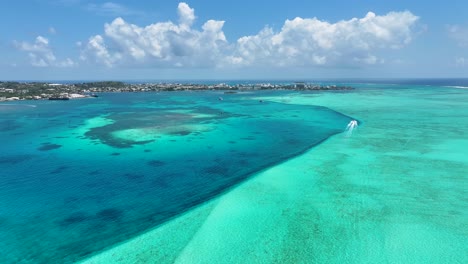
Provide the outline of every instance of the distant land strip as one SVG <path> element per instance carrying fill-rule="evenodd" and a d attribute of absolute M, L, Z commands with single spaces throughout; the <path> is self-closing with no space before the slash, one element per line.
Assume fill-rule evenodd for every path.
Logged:
<path fill-rule="evenodd" d="M 332 85 L 324 85 L 301 82 L 296 82 L 288 84 L 255 83 L 249 84 L 240 84 L 230 85 L 225 83 L 213 84 L 196 84 L 174 83 L 150 83 L 132 84 L 115 81 L 102 81 L 98 82 L 70 83 L 69 84 L 40 82 L 0 82 L 0 101 L 29 100 L 66 100 L 80 98 L 98 97 L 97 93 L 114 92 L 147 92 L 170 91 L 192 91 L 215 90 L 225 91 L 225 93 L 234 93 L 245 90 L 336 90 L 350 90 L 354 88 L 348 86 Z"/>

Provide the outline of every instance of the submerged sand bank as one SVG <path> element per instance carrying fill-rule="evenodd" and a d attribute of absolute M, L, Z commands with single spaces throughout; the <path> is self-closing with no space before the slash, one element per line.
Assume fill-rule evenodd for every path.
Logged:
<path fill-rule="evenodd" d="M 466 250 L 468 209 L 466 201 L 468 161 L 464 157 L 468 142 L 463 129 L 468 127 L 467 93 L 447 94 L 442 91 L 429 89 L 425 90 L 375 90 L 344 94 L 327 94 L 300 96 L 296 94 L 283 98 L 263 98 L 263 100 L 286 100 L 290 103 L 311 104 L 326 106 L 364 121 L 365 125 L 350 137 L 337 135 L 306 153 L 262 172 L 225 194 L 155 229 L 89 259 L 85 263 L 463 263 L 468 261 Z"/>

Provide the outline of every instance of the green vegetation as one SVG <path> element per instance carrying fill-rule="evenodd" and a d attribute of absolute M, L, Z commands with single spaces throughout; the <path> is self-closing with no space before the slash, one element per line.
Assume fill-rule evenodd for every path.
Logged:
<path fill-rule="evenodd" d="M 126 84 L 122 82 L 114 81 L 102 81 L 98 82 L 91 82 L 74 84 L 75 86 L 83 89 L 96 88 L 105 88 L 109 87 L 118 88 L 122 88 L 126 86 Z"/>
<path fill-rule="evenodd" d="M 299 82 L 292 84 L 260 84 L 256 83 L 252 84 L 243 84 L 229 85 L 224 83 L 212 85 L 202 84 L 161 83 L 145 84 L 132 84 L 116 81 L 101 81 L 97 82 L 60 84 L 37 82 L 0 82 L 0 101 L 19 100 L 34 100 L 54 98 L 66 98 L 89 97 L 89 94 L 105 92 L 138 92 L 161 91 L 208 90 L 223 90 L 227 91 L 248 90 L 348 90 L 353 88 L 345 86 L 309 84 Z"/>

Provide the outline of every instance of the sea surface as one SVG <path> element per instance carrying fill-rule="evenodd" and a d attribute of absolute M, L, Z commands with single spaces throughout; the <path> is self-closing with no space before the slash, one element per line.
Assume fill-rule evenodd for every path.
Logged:
<path fill-rule="evenodd" d="M 255 96 L 281 96 L 282 92 L 264 92 L 229 94 L 214 92 L 167 92 L 163 93 L 127 93 L 101 94 L 99 98 L 67 101 L 34 101 L 0 105 L 0 130 L 2 141 L 0 184 L 1 213 L 0 218 L 2 256 L 0 263 L 29 263 L 72 262 L 132 237 L 216 196 L 261 170 L 304 152 L 342 130 L 351 118 L 327 108 L 258 101 Z"/>
<path fill-rule="evenodd" d="M 0 248 L 0 263 L 69 263 L 80 261 L 91 263 L 467 263 L 468 241 L 468 135 L 468 91 L 462 82 L 424 83 L 394 82 L 390 84 L 358 81 L 351 83 L 355 90 L 340 92 L 257 91 L 228 94 L 217 92 L 114 93 L 100 94 L 99 98 L 65 101 L 29 101 L 0 104 Z M 351 133 L 344 130 L 351 120 L 358 120 L 360 126 Z"/>

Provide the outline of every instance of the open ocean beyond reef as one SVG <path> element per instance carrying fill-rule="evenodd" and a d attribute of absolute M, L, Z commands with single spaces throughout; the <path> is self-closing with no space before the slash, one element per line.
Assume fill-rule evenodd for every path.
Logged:
<path fill-rule="evenodd" d="M 221 91 L 138 93 L 103 93 L 98 98 L 64 101 L 32 101 L 0 103 L 0 263 L 70 263 L 81 261 L 88 263 L 468 263 L 468 90 L 465 83 L 439 82 L 433 83 L 395 82 L 391 84 L 362 82 L 349 84 L 357 89 L 348 91 L 243 91 L 226 94 Z M 360 126 L 351 133 L 344 130 L 351 120 L 357 120 Z"/>

